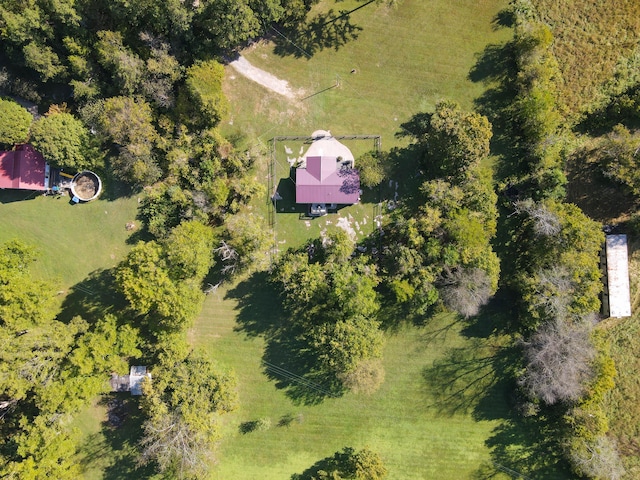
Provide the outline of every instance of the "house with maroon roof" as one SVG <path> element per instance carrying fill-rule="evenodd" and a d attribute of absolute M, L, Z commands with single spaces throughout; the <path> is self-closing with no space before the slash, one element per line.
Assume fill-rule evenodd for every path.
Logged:
<path fill-rule="evenodd" d="M 354 157 L 347 147 L 331 136 L 329 131 L 317 131 L 312 134 L 313 141 L 303 158 L 301 164 L 296 170 L 296 204 L 308 204 L 311 215 L 321 215 L 326 214 L 328 209 L 335 209 L 339 205 L 349 205 L 358 203 L 360 196 L 360 180 L 358 171 L 354 169 Z"/>
<path fill-rule="evenodd" d="M 0 152 L 0 188 L 5 189 L 15 189 L 45 191 L 49 189 L 50 183 L 50 176 L 51 170 L 49 165 L 44 159 L 42 155 L 38 152 L 29 144 L 18 145 L 14 151 L 4 151 Z"/>

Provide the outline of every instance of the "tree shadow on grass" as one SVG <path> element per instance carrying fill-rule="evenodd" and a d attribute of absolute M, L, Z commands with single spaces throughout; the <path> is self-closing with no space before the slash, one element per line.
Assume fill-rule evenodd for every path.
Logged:
<path fill-rule="evenodd" d="M 587 114 L 575 128 L 576 132 L 599 136 L 609 132 L 616 124 L 622 124 L 630 129 L 636 129 L 640 127 L 640 117 L 637 111 L 637 99 L 640 92 L 640 85 L 636 84 L 629 87 L 624 91 L 610 98 L 609 102 L 595 111 Z"/>
<path fill-rule="evenodd" d="M 238 310 L 236 331 L 242 332 L 251 337 L 261 336 L 267 341 L 262 360 L 265 375 L 275 383 L 276 388 L 283 389 L 288 397 L 297 404 L 318 404 L 328 397 L 338 396 L 342 393 L 341 384 L 336 379 L 316 368 L 317 362 L 306 339 L 305 332 L 290 322 L 282 308 L 279 293 L 269 281 L 267 272 L 258 272 L 244 280 L 227 293 L 227 298 L 237 299 Z"/>
<path fill-rule="evenodd" d="M 638 207 L 638 201 L 634 196 L 612 180 L 604 176 L 602 166 L 598 161 L 598 151 L 586 149 L 579 149 L 571 155 L 567 162 L 567 201 L 575 204 L 592 219 L 606 223 L 610 222 L 614 219 L 632 214 Z"/>
<path fill-rule="evenodd" d="M 524 416 L 522 407 L 523 399 L 519 397 L 516 379 L 522 365 L 521 348 L 512 341 L 512 333 L 517 331 L 512 295 L 505 288 L 475 317 L 464 320 L 458 318 L 444 323 L 424 337 L 426 343 L 437 346 L 450 330 L 459 330 L 462 337 L 466 338 L 463 345 L 449 349 L 422 372 L 427 392 L 432 401 L 431 407 L 442 415 L 469 415 L 476 421 L 491 421 L 497 424 L 485 442 L 491 453 L 490 460 L 477 469 L 472 478 L 485 479 L 506 473 L 514 478 L 542 479 L 571 478 L 559 440 L 563 435 L 562 408 L 543 408 L 537 416 Z M 459 322 L 465 323 L 460 330 Z"/>
<path fill-rule="evenodd" d="M 470 414 L 475 421 L 499 421 L 485 443 L 491 451 L 491 461 L 479 467 L 472 478 L 481 479 L 491 478 L 501 472 L 510 474 L 515 478 L 541 479 L 570 478 L 558 440 L 561 436 L 562 410 L 552 408 L 535 417 L 524 416 L 518 411 L 516 394 L 517 388 L 514 378 L 522 357 L 519 347 L 494 345 L 482 338 L 471 338 L 466 346 L 449 349 L 445 355 L 423 370 L 423 377 L 434 400 L 432 406 L 442 415 Z"/>
<path fill-rule="evenodd" d="M 351 22 L 350 12 L 342 11 L 336 12 L 332 9 L 325 13 L 318 14 L 309 21 L 296 29 L 290 29 L 284 33 L 276 31 L 277 35 L 272 38 L 275 44 L 274 53 L 280 56 L 311 57 L 324 49 L 331 48 L 337 51 L 348 43 L 357 39 L 362 28 Z"/>
<path fill-rule="evenodd" d="M 442 415 L 471 414 L 478 420 L 493 419 L 505 410 L 504 391 L 505 384 L 502 370 L 508 365 L 513 365 L 514 353 L 509 348 L 489 344 L 483 339 L 472 339 L 463 347 L 452 348 L 430 366 L 423 369 L 423 377 L 433 398 L 432 406 Z"/>
<path fill-rule="evenodd" d="M 79 463 L 84 472 L 100 470 L 105 480 L 119 480 L 125 478 L 135 478 L 144 479 L 153 478 L 155 474 L 152 466 L 138 467 L 137 462 L 138 456 L 137 443 L 141 436 L 141 427 L 144 420 L 144 416 L 138 406 L 138 401 L 128 393 L 115 393 L 104 395 L 98 403 L 103 406 L 110 406 L 109 410 L 113 415 L 113 403 L 117 405 L 117 414 L 119 423 L 117 427 L 108 419 L 102 422 L 100 431 L 90 435 L 82 442 Z"/>
<path fill-rule="evenodd" d="M 519 127 L 513 111 L 513 103 L 517 93 L 515 83 L 517 75 L 516 50 L 514 41 L 508 41 L 501 44 L 492 44 L 487 46 L 483 52 L 478 55 L 476 63 L 469 72 L 469 79 L 475 83 L 482 83 L 485 87 L 484 93 L 474 101 L 477 111 L 488 118 L 492 125 L 493 135 L 491 142 L 491 152 L 499 157 L 496 165 L 496 179 L 504 179 L 525 173 L 527 166 L 523 159 L 527 158 L 526 144 L 520 141 L 521 136 Z M 511 15 L 505 11 L 506 16 Z"/>
<path fill-rule="evenodd" d="M 225 298 L 237 300 L 237 323 L 235 330 L 251 337 L 261 336 L 270 337 L 285 323 L 286 319 L 281 307 L 280 294 L 275 287 L 269 280 L 269 274 L 265 272 L 258 272 L 239 282 L 233 289 L 227 292 Z"/>
<path fill-rule="evenodd" d="M 267 377 L 274 381 L 277 388 L 283 389 L 288 397 L 296 404 L 315 405 L 322 403 L 325 399 L 339 397 L 345 392 L 342 384 L 336 377 L 321 369 L 317 368 L 318 362 L 312 351 L 304 332 L 300 329 L 293 327 L 279 329 L 274 335 L 268 338 L 263 358 L 264 371 Z"/>
<path fill-rule="evenodd" d="M 124 418 L 120 426 L 116 427 L 112 426 L 109 421 L 103 422 L 102 431 L 109 449 L 113 456 L 113 460 L 109 467 L 105 469 L 103 479 L 108 480 L 117 480 L 125 478 L 147 479 L 155 477 L 155 469 L 150 465 L 138 467 L 137 463 L 139 456 L 137 444 L 142 435 L 142 425 L 145 419 L 144 415 L 138 405 L 138 399 L 133 397 L 128 393 L 116 393 L 104 396 L 102 402 L 106 404 L 115 399 L 122 401 Z"/>
<path fill-rule="evenodd" d="M 86 279 L 71 287 L 69 292 L 63 302 L 61 312 L 57 318 L 64 322 L 68 322 L 75 316 L 80 316 L 91 323 L 101 318 L 106 314 L 111 313 L 117 314 L 123 311 L 127 305 L 126 299 L 114 288 L 114 279 L 112 270 L 94 270 Z"/>
<path fill-rule="evenodd" d="M 491 435 L 485 443 L 491 450 L 491 462 L 483 465 L 476 471 L 473 478 L 480 479 L 490 478 L 501 472 L 507 473 L 513 478 L 521 478 L 535 480 L 545 480 L 574 478 L 563 457 L 562 449 L 558 444 L 557 438 L 563 434 L 557 427 L 561 423 L 560 412 L 552 411 L 547 416 L 525 417 L 516 414 L 506 418 L 493 430 Z"/>

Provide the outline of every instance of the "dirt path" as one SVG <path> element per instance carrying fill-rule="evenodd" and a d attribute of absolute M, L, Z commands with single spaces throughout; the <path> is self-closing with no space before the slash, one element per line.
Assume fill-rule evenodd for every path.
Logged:
<path fill-rule="evenodd" d="M 232 61 L 229 65 L 240 74 L 253 81 L 274 92 L 291 99 L 296 99 L 297 95 L 291 88 L 286 80 L 282 80 L 267 72 L 254 66 L 247 60 L 242 55 L 236 60 Z"/>

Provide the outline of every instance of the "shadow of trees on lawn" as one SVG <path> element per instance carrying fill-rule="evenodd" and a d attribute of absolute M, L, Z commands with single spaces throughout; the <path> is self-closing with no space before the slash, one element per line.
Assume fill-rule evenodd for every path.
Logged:
<path fill-rule="evenodd" d="M 125 297 L 114 288 L 114 281 L 113 271 L 109 269 L 94 270 L 81 282 L 71 287 L 62 304 L 61 312 L 57 318 L 64 322 L 68 322 L 75 316 L 80 316 L 91 323 L 109 313 L 120 313 L 126 308 L 127 304 Z"/>
<path fill-rule="evenodd" d="M 431 364 L 423 369 L 422 374 L 432 402 L 430 406 L 441 415 L 453 416 L 458 414 L 469 415 L 476 421 L 492 421 L 498 423 L 484 444 L 490 449 L 490 461 L 479 466 L 472 477 L 478 480 L 492 478 L 502 472 L 515 478 L 532 479 L 562 479 L 571 477 L 557 439 L 561 437 L 562 410 L 552 408 L 544 410 L 536 416 L 525 416 L 521 411 L 516 377 L 522 365 L 522 357 L 520 347 L 514 343 L 509 333 L 514 329 L 511 307 L 513 300 L 508 292 L 500 291 L 477 317 L 466 320 L 460 318 L 427 330 L 423 338 L 428 349 L 430 345 L 436 346 L 443 341 L 443 336 L 459 328 L 459 323 L 463 323 L 460 333 L 465 340 L 463 344 L 447 350 Z"/>
<path fill-rule="evenodd" d="M 325 13 L 318 14 L 307 22 L 288 29 L 283 32 L 273 29 L 276 35 L 272 38 L 275 44 L 274 53 L 280 56 L 311 57 L 324 49 L 331 48 L 337 51 L 346 44 L 357 39 L 362 28 L 352 22 L 350 14 L 366 5 L 362 5 L 354 10 L 336 12 L 332 9 Z"/>
<path fill-rule="evenodd" d="M 282 308 L 278 292 L 272 283 L 268 282 L 268 272 L 258 272 L 240 283 L 227 293 L 227 298 L 236 299 L 238 303 L 237 330 L 251 337 L 261 336 L 267 341 L 262 360 L 264 374 L 273 381 L 276 388 L 284 390 L 286 394 L 294 403 L 310 405 L 322 403 L 326 398 L 341 396 L 343 392 L 342 384 L 336 378 L 317 368 L 317 360 L 312 352 L 305 331 L 289 320 Z"/>
<path fill-rule="evenodd" d="M 138 467 L 138 456 L 137 443 L 141 436 L 141 427 L 144 420 L 144 416 L 138 406 L 138 401 L 128 393 L 115 393 L 102 396 L 99 405 L 106 406 L 116 404 L 121 423 L 115 428 L 108 419 L 102 422 L 100 431 L 90 435 L 83 441 L 82 448 L 83 454 L 79 461 L 83 471 L 98 469 L 102 471 L 104 480 L 119 480 L 125 478 L 131 478 L 144 479 L 157 478 L 152 465 Z"/>

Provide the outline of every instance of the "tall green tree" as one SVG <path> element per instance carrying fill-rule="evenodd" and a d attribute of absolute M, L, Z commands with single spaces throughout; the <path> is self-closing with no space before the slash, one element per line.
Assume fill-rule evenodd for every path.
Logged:
<path fill-rule="evenodd" d="M 33 121 L 32 115 L 24 108 L 16 102 L 9 100 L 0 98 L 0 143 L 9 146 L 26 142 L 28 138 L 30 127 Z"/>
<path fill-rule="evenodd" d="M 153 183 L 160 178 L 162 172 L 157 163 L 154 147 L 158 139 L 158 135 L 153 125 L 153 115 L 150 105 L 142 99 L 136 100 L 130 97 L 119 96 L 107 99 L 100 103 L 101 110 L 96 122 L 100 130 L 117 148 L 119 152 L 118 156 L 112 159 L 112 167 L 117 176 L 128 183 L 145 185 Z"/>
<path fill-rule="evenodd" d="M 476 167 L 482 159 L 489 155 L 489 143 L 493 135 L 490 123 L 487 118 L 474 112 L 467 112 L 461 109 L 457 103 L 449 101 L 442 101 L 437 104 L 433 113 L 415 115 L 409 122 L 402 124 L 403 131 L 402 136 L 412 137 L 421 151 L 423 167 L 428 168 L 433 177 L 452 177 L 463 178 L 471 168 Z"/>
<path fill-rule="evenodd" d="M 200 282 L 209 271 L 214 262 L 214 252 L 215 238 L 212 228 L 197 221 L 186 221 L 174 228 L 164 242 L 164 247 L 167 252 L 167 260 L 171 270 L 171 277 L 178 279 L 195 279 Z"/>
<path fill-rule="evenodd" d="M 39 150 L 48 161 L 58 167 L 79 170 L 92 166 L 96 161 L 94 149 L 91 144 L 89 131 L 84 124 L 70 113 L 62 112 L 47 115 L 34 122 L 31 127 L 31 142 L 35 148 Z"/>
<path fill-rule="evenodd" d="M 384 338 L 376 318 L 380 305 L 376 288 L 379 282 L 376 267 L 364 256 L 353 258 L 354 243 L 343 231 L 319 241 L 311 241 L 302 249 L 288 251 L 277 264 L 272 273 L 272 279 L 282 293 L 283 306 L 291 317 L 290 335 L 296 335 L 303 345 L 302 349 L 311 357 L 314 364 L 311 370 L 341 389 L 350 388 L 371 391 L 379 386 L 383 377 L 381 366 L 375 362 L 381 358 Z M 374 377 L 372 382 L 367 376 Z"/>
<path fill-rule="evenodd" d="M 144 395 L 142 407 L 148 417 L 143 426 L 143 437 L 140 443 L 142 450 L 140 460 L 141 464 L 154 463 L 162 473 L 179 478 L 199 478 L 206 473 L 214 443 L 221 435 L 219 421 L 221 415 L 237 409 L 236 381 L 232 375 L 223 371 L 202 354 L 198 352 L 193 352 L 183 359 L 175 359 L 170 363 L 153 370 L 153 381 L 146 383 L 143 387 Z"/>

